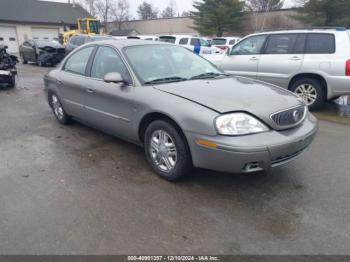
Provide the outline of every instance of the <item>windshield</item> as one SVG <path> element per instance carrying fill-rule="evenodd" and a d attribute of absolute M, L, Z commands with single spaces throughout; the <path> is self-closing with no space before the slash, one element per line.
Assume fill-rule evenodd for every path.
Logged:
<path fill-rule="evenodd" d="M 226 43 L 226 39 L 220 38 L 216 39 L 213 39 L 212 41 L 212 45 L 225 45 Z"/>
<path fill-rule="evenodd" d="M 92 33 L 99 34 L 100 32 L 100 26 L 99 21 L 89 21 L 90 32 Z"/>
<path fill-rule="evenodd" d="M 91 37 L 91 41 L 99 41 L 108 40 L 112 40 L 113 38 L 106 36 L 101 36 L 97 37 L 99 36 L 93 36 L 95 37 Z"/>
<path fill-rule="evenodd" d="M 48 46 L 56 48 L 62 47 L 61 46 L 58 42 L 46 40 L 36 40 L 35 42 L 37 46 L 38 48 L 39 46 L 39 48 Z"/>
<path fill-rule="evenodd" d="M 223 72 L 218 69 L 208 61 L 197 55 L 185 48 L 177 46 L 167 45 L 147 45 L 143 46 L 134 46 L 125 48 L 125 53 L 131 65 L 143 84 L 156 80 L 163 79 L 162 83 L 174 81 L 183 81 L 193 79 L 196 77 L 201 76 L 201 78 L 211 78 L 223 74 Z"/>

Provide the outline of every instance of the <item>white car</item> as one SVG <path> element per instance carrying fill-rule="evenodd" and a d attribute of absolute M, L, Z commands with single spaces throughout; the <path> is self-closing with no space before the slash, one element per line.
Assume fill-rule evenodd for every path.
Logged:
<path fill-rule="evenodd" d="M 206 55 L 211 54 L 220 53 L 220 49 L 211 46 L 208 42 L 208 41 L 203 38 L 197 36 L 183 35 L 161 35 L 163 36 L 159 36 L 159 41 L 164 42 L 172 43 L 174 44 L 183 46 L 200 55 Z"/>
<path fill-rule="evenodd" d="M 316 29 L 293 30 L 289 30 L 270 32 L 264 32 L 250 35 L 246 37 L 233 46 L 229 53 L 215 56 L 216 55 L 205 57 L 228 74 L 252 78 L 273 84 L 288 89 L 301 97 L 310 109 L 315 109 L 321 106 L 324 101 L 338 98 L 344 95 L 350 95 L 350 32 L 345 28 L 314 28 Z"/>
<path fill-rule="evenodd" d="M 216 37 L 218 38 L 213 38 L 211 42 L 211 45 L 216 47 L 222 50 L 222 53 L 227 53 L 233 46 L 234 45 L 238 42 L 239 42 L 241 38 L 237 37 Z"/>

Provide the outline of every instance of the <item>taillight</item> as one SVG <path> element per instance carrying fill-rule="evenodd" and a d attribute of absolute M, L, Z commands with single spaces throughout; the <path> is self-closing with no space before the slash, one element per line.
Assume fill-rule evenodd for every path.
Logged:
<path fill-rule="evenodd" d="M 219 46 L 217 47 L 223 50 L 225 50 L 229 47 L 223 46 Z"/>
<path fill-rule="evenodd" d="M 348 76 L 350 76 L 350 59 L 346 61 L 346 71 L 345 75 Z"/>

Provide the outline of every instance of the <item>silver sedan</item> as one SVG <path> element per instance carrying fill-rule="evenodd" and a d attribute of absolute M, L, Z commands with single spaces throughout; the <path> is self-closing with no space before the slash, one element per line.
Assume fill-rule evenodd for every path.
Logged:
<path fill-rule="evenodd" d="M 47 74 L 44 79 L 48 102 L 60 124 L 67 124 L 75 120 L 144 147 L 147 160 L 158 175 L 168 180 L 176 180 L 190 172 L 193 166 L 226 172 L 252 172 L 266 170 L 286 163 L 296 158 L 310 145 L 317 130 L 317 122 L 300 99 L 290 92 L 275 86 L 240 77 L 233 77 L 226 75 L 205 59 L 182 47 L 169 44 L 137 40 L 110 40 L 87 44 L 72 52 L 58 67 Z"/>

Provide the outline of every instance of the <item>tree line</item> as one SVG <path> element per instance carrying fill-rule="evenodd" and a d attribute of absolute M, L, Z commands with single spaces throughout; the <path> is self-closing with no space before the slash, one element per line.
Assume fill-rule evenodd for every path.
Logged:
<path fill-rule="evenodd" d="M 193 7 L 194 11 L 186 11 L 178 13 L 175 0 L 169 0 L 169 4 L 165 9 L 161 11 L 149 2 L 145 1 L 138 6 L 137 10 L 138 18 L 146 20 L 148 19 L 165 18 L 179 16 L 192 16 L 194 20 L 194 27 L 200 34 L 221 36 L 225 33 L 241 31 L 244 27 L 245 17 L 248 12 L 258 13 L 276 10 L 283 8 L 285 0 L 198 0 L 194 1 Z M 312 26 L 317 26 L 350 27 L 350 0 L 293 0 L 295 9 L 298 13 L 292 16 L 293 19 L 300 21 L 304 24 Z M 130 20 L 130 6 L 127 0 L 81 0 L 93 16 L 99 16 L 107 27 L 107 22 L 112 21 L 116 23 L 120 30 L 123 23 Z M 262 25 L 259 29 L 264 29 Z"/>

